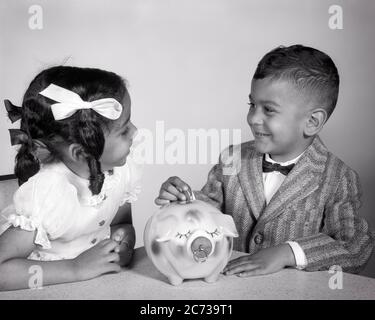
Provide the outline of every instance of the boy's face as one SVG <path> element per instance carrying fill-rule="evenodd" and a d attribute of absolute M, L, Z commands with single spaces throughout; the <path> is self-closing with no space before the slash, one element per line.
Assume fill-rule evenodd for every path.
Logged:
<path fill-rule="evenodd" d="M 254 136 L 257 150 L 262 153 L 269 153 L 274 161 L 284 162 L 293 159 L 303 152 L 308 145 L 308 141 L 304 137 L 304 128 L 307 122 L 309 110 L 305 100 L 297 91 L 293 85 L 285 80 L 272 80 L 265 78 L 266 79 L 252 80 L 250 98 L 250 106 L 247 119 Z"/>

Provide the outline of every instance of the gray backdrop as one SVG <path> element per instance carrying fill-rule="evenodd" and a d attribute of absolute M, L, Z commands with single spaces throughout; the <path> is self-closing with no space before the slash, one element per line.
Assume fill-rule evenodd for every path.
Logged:
<path fill-rule="evenodd" d="M 241 128 L 243 141 L 252 138 L 246 122 L 247 103 L 251 77 L 258 61 L 267 51 L 281 44 L 288 45 L 298 43 L 316 47 L 331 55 L 338 67 L 341 78 L 340 94 L 337 109 L 325 127 L 321 135 L 327 146 L 360 174 L 364 192 L 361 214 L 375 227 L 373 190 L 375 183 L 373 164 L 375 160 L 374 146 L 375 134 L 373 123 L 375 117 L 374 100 L 375 64 L 373 60 L 375 49 L 373 33 L 375 29 L 375 2 L 371 0 L 351 1 L 264 0 L 260 1 L 242 0 L 128 0 L 124 1 L 84 0 L 40 0 L 37 8 L 31 6 L 36 2 L 23 0 L 0 0 L 0 99 L 10 98 L 14 103 L 20 103 L 26 87 L 38 71 L 56 64 L 97 67 L 114 71 L 129 79 L 133 122 L 140 128 L 145 128 L 154 132 L 157 120 L 164 121 L 165 130 L 178 128 L 187 133 L 188 129 L 208 128 L 229 129 Z M 178 175 L 187 180 L 195 188 L 201 187 L 212 164 L 157 164 L 155 162 L 144 166 L 143 192 L 133 208 L 134 223 L 137 231 L 137 247 L 143 244 L 142 234 L 146 219 L 157 209 L 153 203 L 161 183 L 170 175 Z M 2 110 L 0 118 L 0 175 L 12 174 L 14 151 L 10 146 L 7 129 L 12 126 Z M 343 25 L 333 19 L 329 9 L 332 3 L 342 8 Z M 375 277 L 374 257 L 364 273 Z M 334 24 L 338 29 L 330 29 L 329 20 Z M 42 22 L 39 14 L 42 10 Z"/>

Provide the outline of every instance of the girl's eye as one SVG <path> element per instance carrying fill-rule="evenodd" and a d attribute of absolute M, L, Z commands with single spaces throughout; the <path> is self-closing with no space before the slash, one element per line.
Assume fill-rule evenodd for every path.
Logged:
<path fill-rule="evenodd" d="M 255 108 L 255 104 L 251 102 L 246 103 L 249 105 L 250 109 L 251 109 Z"/>
<path fill-rule="evenodd" d="M 264 109 L 266 113 L 270 113 L 269 114 L 274 112 L 275 110 L 273 108 L 266 106 L 264 106 Z"/>
<path fill-rule="evenodd" d="M 213 239 L 214 236 L 218 236 L 220 233 L 218 229 L 217 228 L 212 232 L 206 231 L 207 234 L 208 232 L 209 236 L 210 234 Z"/>
<path fill-rule="evenodd" d="M 177 232 L 176 237 L 180 239 L 184 237 L 188 238 L 191 234 L 191 233 L 190 229 L 189 231 L 185 233 L 181 233 Z"/>

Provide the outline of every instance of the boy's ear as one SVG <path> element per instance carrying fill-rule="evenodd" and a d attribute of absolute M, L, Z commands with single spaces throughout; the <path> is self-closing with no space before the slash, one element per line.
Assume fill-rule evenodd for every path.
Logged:
<path fill-rule="evenodd" d="M 323 108 L 315 108 L 309 113 L 306 125 L 304 130 L 304 134 L 307 136 L 313 136 L 319 133 L 323 127 L 327 119 L 327 113 L 325 109 Z"/>
<path fill-rule="evenodd" d="M 86 159 L 87 155 L 83 148 L 80 144 L 74 143 L 70 145 L 68 149 L 68 155 L 71 160 L 76 161 L 82 161 Z"/>

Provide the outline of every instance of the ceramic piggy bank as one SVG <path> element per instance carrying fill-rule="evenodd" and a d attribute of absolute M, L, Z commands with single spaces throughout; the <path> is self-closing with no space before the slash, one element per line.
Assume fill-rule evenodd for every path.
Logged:
<path fill-rule="evenodd" d="M 144 242 L 147 254 L 158 270 L 166 276 L 171 284 L 176 285 L 181 284 L 184 279 L 190 279 L 203 278 L 207 282 L 215 282 L 226 265 L 231 255 L 232 250 L 233 238 L 238 236 L 234 222 L 231 216 L 222 213 L 217 209 L 211 205 L 199 200 L 195 200 L 184 204 L 176 202 L 171 203 L 164 206 L 149 219 L 146 225 L 144 235 Z"/>

